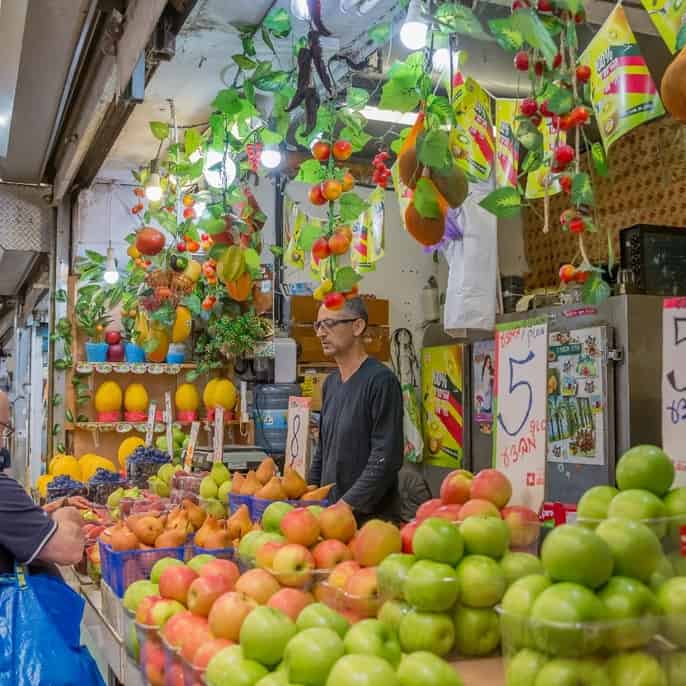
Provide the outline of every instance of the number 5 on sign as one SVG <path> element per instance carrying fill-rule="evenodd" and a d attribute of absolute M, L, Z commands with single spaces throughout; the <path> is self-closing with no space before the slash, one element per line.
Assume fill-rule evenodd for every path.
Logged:
<path fill-rule="evenodd" d="M 663 449 L 674 461 L 676 472 L 675 486 L 686 486 L 686 298 L 667 298 L 663 304 L 663 353 L 662 388 L 662 437 Z"/>
<path fill-rule="evenodd" d="M 513 491 L 511 504 L 529 507 L 538 512 L 544 500 L 544 487 L 546 448 L 547 375 L 547 353 L 548 343 L 547 320 L 543 318 L 497 325 L 495 343 L 496 349 L 494 443 L 494 466 L 511 480 Z"/>

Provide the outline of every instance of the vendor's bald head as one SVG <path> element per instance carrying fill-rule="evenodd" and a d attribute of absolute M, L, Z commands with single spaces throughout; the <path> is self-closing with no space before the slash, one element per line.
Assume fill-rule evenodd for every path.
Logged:
<path fill-rule="evenodd" d="M 10 408 L 9 399 L 7 395 L 4 391 L 0 391 L 0 424 L 4 424 L 8 425 L 10 421 Z"/>

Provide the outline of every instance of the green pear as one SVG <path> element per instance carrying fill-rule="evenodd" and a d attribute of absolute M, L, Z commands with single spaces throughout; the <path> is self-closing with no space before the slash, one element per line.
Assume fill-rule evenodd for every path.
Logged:
<path fill-rule="evenodd" d="M 160 478 L 156 476 L 148 478 L 148 483 L 151 490 L 159 496 L 162 497 L 169 497 L 171 490 L 170 485 Z"/>
<path fill-rule="evenodd" d="M 223 463 L 219 462 L 215 462 L 211 468 L 210 475 L 218 487 L 220 486 L 228 480 L 230 479 L 230 473 L 227 467 Z"/>
<path fill-rule="evenodd" d="M 108 508 L 116 508 L 119 506 L 121 499 L 124 495 L 125 492 L 123 488 L 118 488 L 110 494 L 107 500 L 107 504 Z"/>
<path fill-rule="evenodd" d="M 171 485 L 172 480 L 176 470 L 174 465 L 168 463 L 163 465 L 162 465 L 158 471 L 157 476 L 168 485 Z"/>
<path fill-rule="evenodd" d="M 200 484 L 199 493 L 200 497 L 205 499 L 209 499 L 216 498 L 218 493 L 218 486 L 214 480 L 211 476 L 207 476 L 202 479 Z"/>
<path fill-rule="evenodd" d="M 226 516 L 226 508 L 220 501 L 215 498 L 208 498 L 203 504 L 203 508 L 208 514 L 216 519 L 224 519 Z"/>
<path fill-rule="evenodd" d="M 217 498 L 222 503 L 227 503 L 229 494 L 232 488 L 232 480 L 228 480 L 223 483 L 219 488 Z"/>
<path fill-rule="evenodd" d="M 168 448 L 167 438 L 163 435 L 164 436 L 160 436 L 155 440 L 155 444 L 156 448 L 160 450 L 160 451 L 167 452 Z"/>

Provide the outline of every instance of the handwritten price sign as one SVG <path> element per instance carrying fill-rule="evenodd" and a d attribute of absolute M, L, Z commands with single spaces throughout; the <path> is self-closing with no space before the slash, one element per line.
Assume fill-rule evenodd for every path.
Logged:
<path fill-rule="evenodd" d="M 675 486 L 686 486 L 686 298 L 670 298 L 663 301 L 663 362 L 662 385 L 662 437 L 663 449 L 674 461 L 676 472 Z"/>
<path fill-rule="evenodd" d="M 535 511 L 539 510 L 544 500 L 544 487 L 546 448 L 546 421 L 547 403 L 546 388 L 548 333 L 547 320 L 543 318 L 497 325 L 495 338 L 496 356 L 494 466 L 510 478 L 513 489 L 512 504 L 529 507 Z"/>

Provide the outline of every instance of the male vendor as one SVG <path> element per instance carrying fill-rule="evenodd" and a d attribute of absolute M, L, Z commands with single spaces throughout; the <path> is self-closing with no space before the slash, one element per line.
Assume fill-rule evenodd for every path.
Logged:
<path fill-rule="evenodd" d="M 335 484 L 329 496 L 330 501 L 343 500 L 353 509 L 359 525 L 372 518 L 394 519 L 397 504 L 398 474 L 403 462 L 403 404 L 401 387 L 394 373 L 381 363 L 367 355 L 363 341 L 368 321 L 368 312 L 362 298 L 348 299 L 342 309 L 330 310 L 323 306 L 319 310 L 315 328 L 326 356 L 334 359 L 339 368 L 324 382 L 319 444 L 311 466 L 309 482 L 318 485 Z"/>

